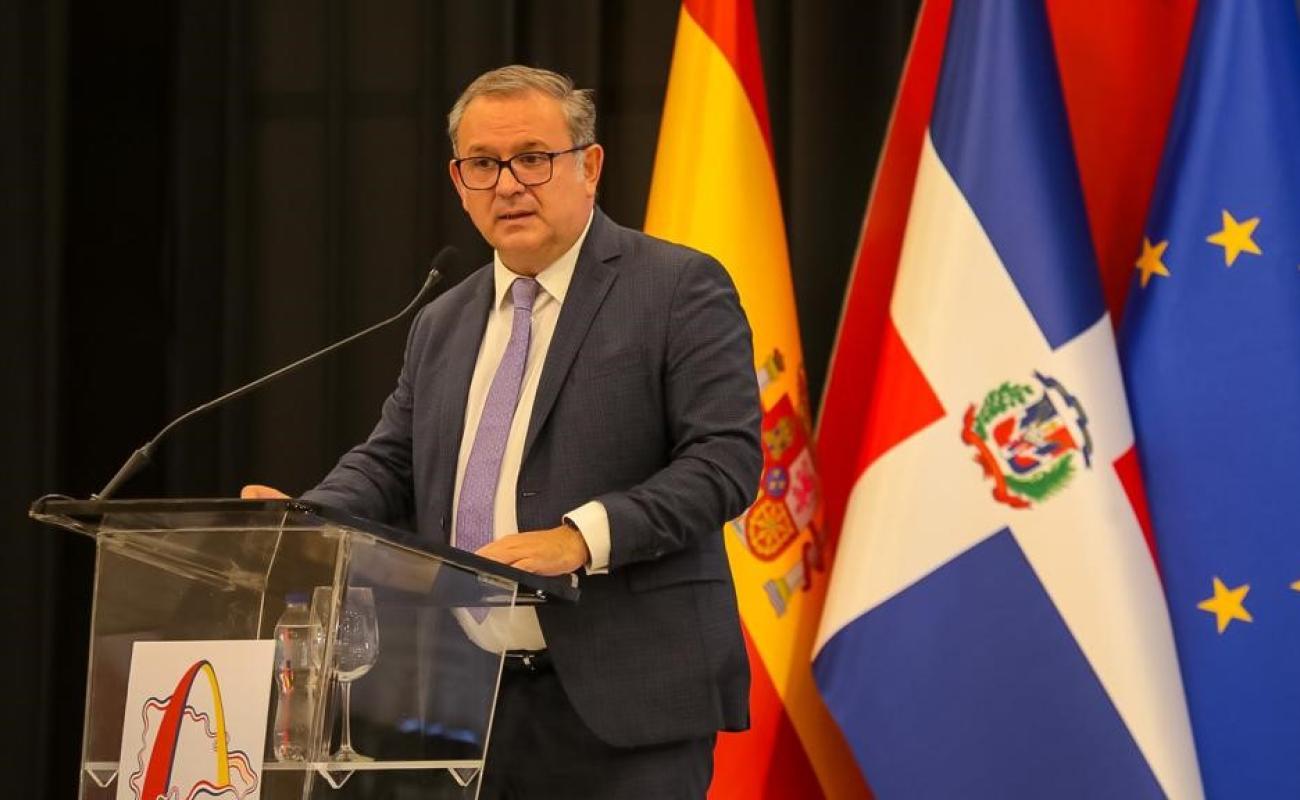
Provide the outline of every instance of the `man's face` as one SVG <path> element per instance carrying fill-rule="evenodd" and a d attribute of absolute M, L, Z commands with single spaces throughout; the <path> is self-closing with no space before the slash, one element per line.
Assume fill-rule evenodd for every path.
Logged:
<path fill-rule="evenodd" d="M 603 150 L 597 144 L 582 151 L 554 157 L 552 180 L 534 187 L 520 184 L 508 168 L 503 167 L 497 185 L 491 190 L 470 190 L 462 184 L 453 161 L 449 166 L 451 177 L 467 213 L 484 238 L 499 252 L 503 262 L 515 272 L 531 275 L 541 271 L 571 247 L 584 228 L 592 208 L 603 159 Z M 481 96 L 471 101 L 464 111 L 457 132 L 457 156 L 462 157 L 481 155 L 505 160 L 524 152 L 551 152 L 565 150 L 573 145 L 560 101 L 537 91 L 507 96 Z"/>

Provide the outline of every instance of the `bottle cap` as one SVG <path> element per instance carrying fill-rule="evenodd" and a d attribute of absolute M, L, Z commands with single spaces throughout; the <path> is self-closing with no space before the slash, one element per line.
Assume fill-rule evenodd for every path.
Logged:
<path fill-rule="evenodd" d="M 308 595 L 304 592 L 292 592 L 285 595 L 286 604 L 291 605 L 306 605 L 308 601 Z"/>

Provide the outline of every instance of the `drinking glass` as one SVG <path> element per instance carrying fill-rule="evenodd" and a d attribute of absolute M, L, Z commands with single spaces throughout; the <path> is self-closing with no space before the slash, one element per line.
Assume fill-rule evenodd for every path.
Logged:
<path fill-rule="evenodd" d="M 374 759 L 359 753 L 351 746 L 350 703 L 352 682 L 366 674 L 376 662 L 379 646 L 377 620 L 372 588 L 348 587 L 340 611 L 334 650 L 335 675 L 341 686 L 342 700 L 342 735 L 339 750 L 330 757 L 334 762 L 366 762 Z"/>

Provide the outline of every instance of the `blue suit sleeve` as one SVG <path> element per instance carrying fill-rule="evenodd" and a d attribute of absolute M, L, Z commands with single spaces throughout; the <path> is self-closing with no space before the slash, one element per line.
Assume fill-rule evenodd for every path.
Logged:
<path fill-rule="evenodd" d="M 384 402 L 380 419 L 367 439 L 342 456 L 337 464 L 317 486 L 302 495 L 302 499 L 343 510 L 354 515 L 390 524 L 401 523 L 413 517 L 412 438 L 413 372 L 418 361 L 416 351 L 417 332 L 428 310 L 427 306 L 417 317 L 408 336 L 402 367 L 395 389 Z"/>
<path fill-rule="evenodd" d="M 685 266 L 672 295 L 665 351 L 665 413 L 672 445 L 669 463 L 635 488 L 598 497 L 609 514 L 611 533 L 610 569 L 657 558 L 692 545 L 700 536 L 717 535 L 725 522 L 739 515 L 755 498 L 763 461 L 760 443 L 761 413 L 750 328 L 728 274 L 716 260 L 698 255 Z"/>

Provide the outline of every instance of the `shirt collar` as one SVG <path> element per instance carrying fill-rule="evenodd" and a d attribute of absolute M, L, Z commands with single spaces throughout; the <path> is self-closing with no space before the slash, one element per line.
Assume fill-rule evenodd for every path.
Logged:
<path fill-rule="evenodd" d="M 562 305 L 573 275 L 581 248 L 589 231 L 594 215 L 594 207 L 584 229 L 571 247 L 555 261 L 535 276 L 542 290 Z M 494 270 L 495 308 L 501 308 L 506 294 L 516 278 L 522 277 L 504 265 L 498 252 L 494 251 Z"/>

